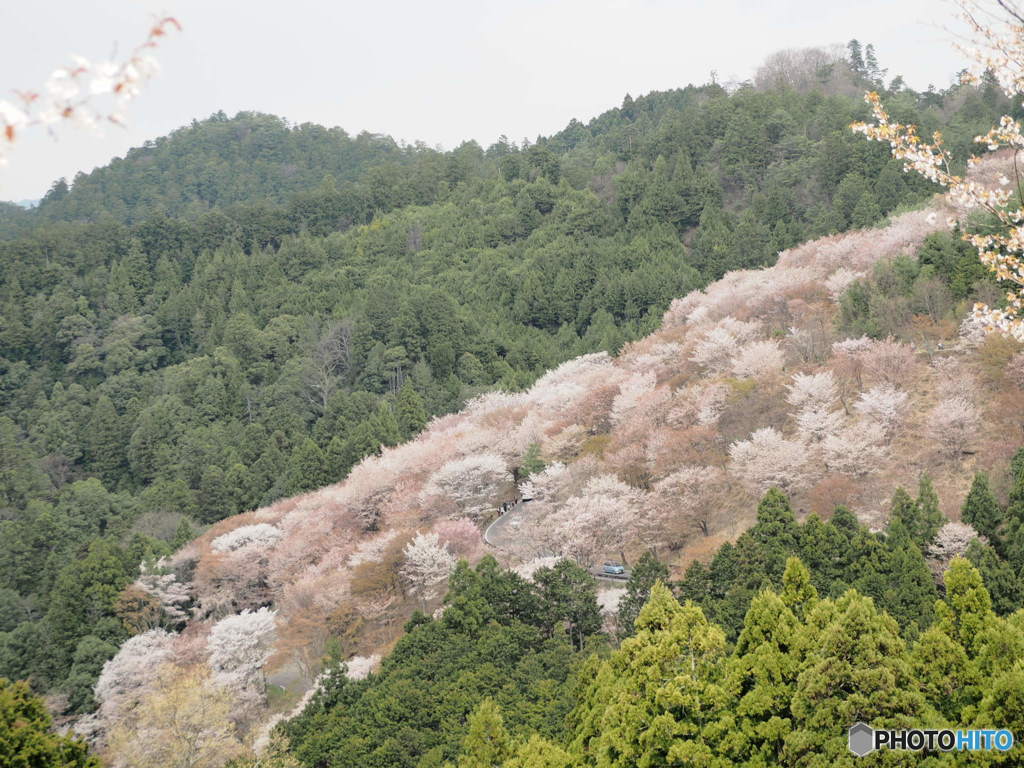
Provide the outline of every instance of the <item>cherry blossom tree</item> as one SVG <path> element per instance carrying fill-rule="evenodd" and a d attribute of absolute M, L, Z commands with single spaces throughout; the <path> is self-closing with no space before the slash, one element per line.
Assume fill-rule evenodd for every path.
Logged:
<path fill-rule="evenodd" d="M 930 412 L 927 419 L 927 434 L 939 447 L 942 452 L 951 458 L 957 458 L 967 450 L 980 425 L 981 414 L 971 401 L 961 396 L 953 396 L 940 401 Z"/>
<path fill-rule="evenodd" d="M 545 556 L 536 557 L 514 568 L 513 571 L 527 581 L 532 581 L 535 574 L 541 569 L 552 568 L 557 564 L 560 558 L 556 556 L 549 555 Z"/>
<path fill-rule="evenodd" d="M 420 533 L 405 546 L 404 553 L 404 561 L 401 567 L 401 573 L 408 585 L 409 593 L 419 598 L 422 604 L 436 597 L 442 585 L 446 582 L 456 563 L 454 556 L 440 541 L 437 533 Z"/>
<path fill-rule="evenodd" d="M 599 475 L 589 481 L 580 495 L 571 497 L 557 512 L 543 521 L 547 531 L 547 541 L 557 554 L 573 558 L 584 567 L 590 567 L 601 553 L 620 552 L 622 544 L 629 539 L 637 527 L 642 493 L 610 475 Z"/>
<path fill-rule="evenodd" d="M 165 768 L 169 766 L 186 766 L 190 768 L 218 768 L 248 753 L 240 738 L 236 724 L 235 702 L 230 691 L 212 680 L 208 670 L 197 664 L 184 671 L 171 665 L 157 666 L 154 681 L 131 721 L 117 722 L 109 735 L 109 753 L 111 768 Z"/>
<path fill-rule="evenodd" d="M 380 654 L 372 654 L 368 656 L 357 655 L 348 659 L 345 663 L 347 678 L 354 680 L 361 680 L 366 678 L 373 670 L 379 666 L 381 659 Z"/>
<path fill-rule="evenodd" d="M 804 442 L 816 443 L 820 442 L 840 429 L 846 419 L 841 411 L 833 410 L 838 397 L 838 390 L 831 370 L 815 374 L 796 373 L 788 387 L 787 402 L 799 409 L 796 415 L 798 433 Z"/>
<path fill-rule="evenodd" d="M 683 428 L 696 425 L 703 426 L 715 426 L 728 400 L 730 389 L 727 385 L 718 383 L 696 383 L 677 393 L 674 399 L 675 404 L 667 414 L 667 422 L 674 427 Z"/>
<path fill-rule="evenodd" d="M 838 300 L 848 287 L 863 276 L 863 275 L 848 269 L 844 267 L 840 267 L 829 276 L 825 281 L 825 286 L 828 290 L 830 295 L 833 300 Z"/>
<path fill-rule="evenodd" d="M 447 463 L 431 476 L 421 495 L 421 501 L 428 504 L 431 497 L 438 497 L 453 503 L 460 513 L 472 519 L 482 518 L 494 508 L 497 497 L 512 479 L 503 458 L 494 454 L 479 454 L 456 459 Z"/>
<path fill-rule="evenodd" d="M 95 713 L 79 720 L 75 727 L 76 732 L 95 742 L 101 742 L 112 727 L 119 723 L 131 722 L 140 702 L 156 681 L 158 671 L 162 665 L 173 660 L 175 635 L 161 629 L 153 629 L 134 636 L 123 643 L 114 657 L 105 663 L 94 688 L 94 696 L 99 706 Z"/>
<path fill-rule="evenodd" d="M 960 359 L 952 357 L 946 357 L 935 360 L 932 366 L 936 373 L 936 388 L 941 399 L 962 399 L 972 403 L 976 401 L 979 394 L 979 387 L 976 379 L 969 369 L 964 366 Z"/>
<path fill-rule="evenodd" d="M 532 475 L 520 485 L 520 491 L 522 498 L 531 500 L 535 505 L 556 500 L 572 483 L 572 473 L 564 463 L 558 462 L 553 462 L 540 472 Z"/>
<path fill-rule="evenodd" d="M 853 407 L 865 418 L 879 425 L 889 438 L 896 431 L 906 412 L 909 395 L 905 392 L 897 389 L 890 384 L 880 384 L 862 393 Z"/>
<path fill-rule="evenodd" d="M 5 164 L 8 150 L 27 129 L 40 126 L 51 127 L 64 120 L 95 131 L 104 124 L 124 125 L 123 108 L 140 93 L 145 84 L 160 69 L 152 53 L 169 31 L 182 29 L 179 23 L 173 16 L 156 20 L 152 25 L 145 40 L 122 61 L 91 62 L 81 56 L 74 56 L 70 65 L 54 70 L 42 90 L 16 91 L 17 103 L 0 99 L 0 166 Z"/>
<path fill-rule="evenodd" d="M 869 346 L 858 353 L 863 367 L 864 377 L 868 385 L 887 384 L 905 389 L 915 378 L 917 364 L 913 349 L 908 345 L 891 338 L 879 341 L 873 341 Z"/>
<path fill-rule="evenodd" d="M 283 534 L 281 529 L 266 523 L 260 523 L 252 525 L 244 525 L 219 536 L 212 540 L 211 547 L 215 552 L 231 552 L 249 546 L 262 550 L 268 549 L 276 544 Z"/>
<path fill-rule="evenodd" d="M 994 185 L 953 173 L 954 159 L 945 146 L 940 132 L 935 132 L 930 143 L 919 137 L 916 126 L 902 124 L 892 119 L 882 104 L 879 94 L 872 91 L 864 96 L 873 111 L 874 124 L 855 123 L 852 128 L 872 140 L 888 143 L 894 157 L 904 162 L 905 167 L 946 188 L 949 201 L 963 210 L 983 209 L 998 223 L 979 232 L 965 231 L 962 237 L 976 248 L 980 260 L 1008 289 L 1005 309 L 976 304 L 972 314 L 990 330 L 1008 333 L 1024 341 L 1024 240 L 1021 236 L 1020 223 L 1024 217 L 1019 197 L 1019 177 L 1015 186 L 1004 174 Z M 962 0 L 958 4 L 969 35 L 969 43 L 958 47 L 972 60 L 973 72 L 965 73 L 964 80 L 977 82 L 982 73 L 994 78 L 1012 100 L 1024 95 L 1024 16 L 1015 3 L 1000 0 L 996 6 L 975 0 Z M 1006 147 L 1017 153 L 1024 144 L 1020 123 L 1010 115 L 1004 115 L 998 124 L 974 140 L 991 151 Z M 968 167 L 977 164 L 977 158 L 968 158 Z"/>
<path fill-rule="evenodd" d="M 140 577 L 131 585 L 156 599 L 162 609 L 164 620 L 168 626 L 178 626 L 188 618 L 187 607 L 192 600 L 191 584 L 179 582 L 175 573 L 168 569 L 166 561 L 162 559 L 152 566 L 143 562 L 140 566 Z"/>
<path fill-rule="evenodd" d="M 950 521 L 941 527 L 929 547 L 927 552 L 929 563 L 935 576 L 940 579 L 954 557 L 963 556 L 971 542 L 979 538 L 977 531 L 971 526 L 962 522 Z"/>
<path fill-rule="evenodd" d="M 819 362 L 825 358 L 830 348 L 829 340 L 830 336 L 831 316 L 827 317 L 822 313 L 814 313 L 807 318 L 802 326 L 790 326 L 784 339 L 785 347 L 794 358 L 805 364 Z"/>
<path fill-rule="evenodd" d="M 815 374 L 798 373 L 793 376 L 792 381 L 787 387 L 788 392 L 786 400 L 791 405 L 798 409 L 805 410 L 829 410 L 834 406 L 838 397 L 838 389 L 831 370 Z"/>
<path fill-rule="evenodd" d="M 645 532 L 645 539 L 652 542 L 658 542 L 658 535 L 671 532 L 678 536 L 681 529 L 687 535 L 697 531 L 707 536 L 710 532 L 712 519 L 721 506 L 721 498 L 725 489 L 726 479 L 725 473 L 717 467 L 692 465 L 684 465 L 657 483 L 653 490 L 653 513 L 649 517 L 650 530 Z"/>
<path fill-rule="evenodd" d="M 831 470 L 855 477 L 861 477 L 878 470 L 886 456 L 886 435 L 882 427 L 876 423 L 862 420 L 849 425 L 839 431 L 824 438 L 822 448 L 826 466 Z"/>
<path fill-rule="evenodd" d="M 620 384 L 620 393 L 614 400 L 612 404 L 611 419 L 614 424 L 621 424 L 628 419 L 643 398 L 655 389 L 655 375 L 650 372 L 640 372 L 632 375 Z"/>
<path fill-rule="evenodd" d="M 842 428 L 846 420 L 844 414 L 839 410 L 831 411 L 822 408 L 803 408 L 796 414 L 797 433 L 803 442 L 812 444 L 821 442 L 833 435 Z"/>
<path fill-rule="evenodd" d="M 708 332 L 696 345 L 689 359 L 712 373 L 719 373 L 728 370 L 733 357 L 738 349 L 738 342 L 733 333 L 721 326 L 717 326 Z"/>
<path fill-rule="evenodd" d="M 748 440 L 738 441 L 729 447 L 730 469 L 751 491 L 760 494 L 772 487 L 778 487 L 788 492 L 805 486 L 812 476 L 807 450 L 801 442 L 787 439 L 773 427 L 767 427 L 755 431 Z"/>
<path fill-rule="evenodd" d="M 222 619 L 212 626 L 207 643 L 209 654 L 208 663 L 215 681 L 231 690 L 246 710 L 263 701 L 264 693 L 263 667 L 271 656 L 277 635 L 276 624 L 276 611 L 265 607 L 254 611 L 247 611 Z"/>
<path fill-rule="evenodd" d="M 735 376 L 746 378 L 760 378 L 782 370 L 785 365 L 785 356 L 777 341 L 771 340 L 764 340 L 750 342 L 739 349 L 732 360 L 732 371 Z"/>

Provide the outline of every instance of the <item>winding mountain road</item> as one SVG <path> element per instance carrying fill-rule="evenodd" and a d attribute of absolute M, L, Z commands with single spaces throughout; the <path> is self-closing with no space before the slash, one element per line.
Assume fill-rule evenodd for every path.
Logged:
<path fill-rule="evenodd" d="M 484 531 L 482 536 L 485 544 L 495 549 L 511 554 L 513 544 L 520 534 L 520 529 L 523 521 L 520 512 L 524 504 L 523 500 L 518 500 L 513 507 L 490 523 Z"/>
<path fill-rule="evenodd" d="M 507 554 L 514 554 L 514 545 L 521 536 L 524 519 L 522 508 L 528 501 L 520 500 L 508 511 L 500 515 L 486 527 L 482 535 L 483 540 L 486 545 Z M 623 584 L 629 577 L 629 570 L 620 576 L 610 576 L 602 573 L 599 568 L 591 570 L 592 575 L 599 580 Z"/>

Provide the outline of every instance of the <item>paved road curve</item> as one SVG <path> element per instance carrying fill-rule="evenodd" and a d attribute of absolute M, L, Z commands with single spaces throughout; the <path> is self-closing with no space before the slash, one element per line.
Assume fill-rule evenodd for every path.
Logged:
<path fill-rule="evenodd" d="M 484 531 L 483 540 L 487 545 L 504 552 L 511 553 L 513 543 L 520 536 L 520 528 L 523 521 L 521 512 L 524 502 L 519 500 L 510 510 L 496 518 Z"/>
<path fill-rule="evenodd" d="M 483 541 L 489 546 L 495 549 L 513 555 L 515 541 L 522 535 L 521 529 L 524 522 L 523 507 L 526 502 L 519 500 L 509 511 L 495 519 L 483 532 Z M 590 572 L 597 578 L 605 581 L 622 583 L 629 579 L 629 571 L 620 576 L 611 576 L 601 573 L 599 568 Z"/>

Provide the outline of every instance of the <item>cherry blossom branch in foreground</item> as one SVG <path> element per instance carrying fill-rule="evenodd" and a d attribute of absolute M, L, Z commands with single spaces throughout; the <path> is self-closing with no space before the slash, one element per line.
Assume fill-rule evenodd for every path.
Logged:
<path fill-rule="evenodd" d="M 6 154 L 17 139 L 30 127 L 50 126 L 65 120 L 94 130 L 104 123 L 124 125 L 123 107 L 140 93 L 143 85 L 158 72 L 158 63 L 151 53 L 169 31 L 180 31 L 181 24 L 173 17 L 164 17 L 154 22 L 145 40 L 122 62 L 109 61 L 93 62 L 79 56 L 73 56 L 71 66 L 59 68 L 52 73 L 41 91 L 15 91 L 15 101 L 0 100 L 0 165 L 6 164 Z"/>
<path fill-rule="evenodd" d="M 953 204 L 965 209 L 983 208 L 998 220 L 999 228 L 995 234 L 964 234 L 964 238 L 977 249 L 980 261 L 992 271 L 998 280 L 1011 283 L 1014 287 L 1008 292 L 1006 309 L 997 309 L 976 303 L 973 314 L 991 330 L 998 330 L 1024 341 L 1024 208 L 1020 207 L 1023 196 L 1017 156 L 1024 147 L 1021 125 L 1010 116 L 1003 116 L 998 126 L 974 140 L 991 151 L 1006 147 L 1013 151 L 1015 186 L 1004 174 L 998 181 L 998 187 L 990 187 L 950 171 L 952 157 L 944 146 L 941 133 L 936 131 L 930 144 L 920 137 L 915 126 L 894 122 L 885 109 L 878 94 L 870 91 L 865 97 L 872 110 L 874 123 L 854 123 L 852 128 L 870 139 L 888 143 L 894 157 L 904 161 L 906 168 L 948 189 L 947 196 Z M 957 46 L 974 60 L 976 68 L 991 72 L 1010 98 L 1024 96 L 1024 25 L 1021 14 L 1013 3 L 1001 1 L 1003 33 L 978 20 L 990 12 L 983 2 L 964 0 L 960 4 L 961 14 L 971 31 L 973 46 Z M 970 157 L 968 167 L 977 162 L 977 157 Z M 966 80 L 977 80 L 977 76 L 968 76 Z"/>

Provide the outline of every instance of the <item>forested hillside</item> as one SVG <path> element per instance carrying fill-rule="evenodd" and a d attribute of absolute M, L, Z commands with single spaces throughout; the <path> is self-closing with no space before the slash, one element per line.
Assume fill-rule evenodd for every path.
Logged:
<path fill-rule="evenodd" d="M 487 392 L 404 443 L 362 460 L 344 481 L 218 522 L 169 558 L 150 564 L 121 596 L 121 618 L 138 631 L 104 667 L 95 690 L 97 710 L 76 725 L 116 765 L 161 765 L 187 743 L 201 743 L 212 766 L 270 744 L 266 758 L 309 765 L 633 765 L 642 760 L 728 765 L 799 764 L 810 755 L 842 757 L 845 745 L 834 725 L 854 706 L 874 723 L 1024 724 L 1002 694 L 1014 687 L 1020 664 L 1024 461 L 1011 437 L 1021 424 L 1024 360 L 1020 342 L 959 322 L 971 300 L 993 293 L 983 276 L 958 299 L 971 262 L 946 221 L 983 225 L 938 198 L 881 226 L 819 239 L 782 252 L 773 267 L 736 271 L 670 304 L 657 331 L 610 356 L 603 352 L 569 360 L 522 392 Z M 515 534 L 485 546 L 480 534 L 501 503 L 519 496 L 532 500 L 513 510 Z M 596 585 L 590 569 L 607 557 L 623 558 L 635 568 L 625 591 Z M 652 658 L 691 650 L 704 660 L 663 689 Z M 1001 175 L 1007 160 L 997 157 L 973 169 L 979 181 Z M 788 634 L 774 648 L 767 616 L 779 617 Z M 933 670 L 924 662 L 940 652 L 950 661 Z M 670 580 L 680 603 L 654 583 Z"/>
<path fill-rule="evenodd" d="M 548 368 L 583 352 L 611 350 L 651 329 L 670 300 L 734 268 L 770 263 L 777 251 L 810 236 L 866 224 L 928 191 L 900 173 L 883 149 L 852 138 L 845 126 L 864 112 L 854 95 L 865 75 L 833 61 L 809 88 L 766 82 L 729 93 L 714 84 L 626 99 L 621 107 L 531 144 L 497 143 L 485 151 L 471 143 L 446 153 L 310 126 L 290 127 L 277 118 L 248 114 L 195 123 L 67 186 L 58 182 L 36 210 L 11 210 L 0 221 L 0 337 L 2 478 L 0 482 L 0 672 L 68 693 L 72 712 L 89 708 L 91 679 L 127 632 L 115 601 L 143 558 L 176 548 L 212 521 L 342 478 L 358 459 L 414 435 L 431 416 L 454 410 L 469 397 L 491 388 L 520 389 Z M 895 94 L 906 113 L 965 141 L 1004 106 L 993 89 L 955 87 L 942 94 Z"/>
<path fill-rule="evenodd" d="M 238 755 L 294 705 L 328 660 L 369 668 L 372 654 L 389 649 L 415 608 L 434 609 L 455 558 L 481 559 L 480 529 L 499 502 L 517 497 L 528 475 L 535 500 L 520 551 L 502 553 L 505 566 L 556 551 L 588 566 L 617 544 L 632 559 L 653 542 L 679 578 L 682 561 L 708 555 L 752 522 L 755 502 L 769 486 L 783 486 L 802 515 L 849 503 L 867 523 L 885 525 L 890 494 L 939 462 L 935 483 L 949 513 L 960 505 L 978 460 L 1004 469 L 1010 447 L 967 444 L 966 428 L 1003 419 L 1003 401 L 981 412 L 981 389 L 1013 402 L 1019 391 L 1013 345 L 972 347 L 946 365 L 916 356 L 954 339 L 966 302 L 994 295 L 976 261 L 923 212 L 897 215 L 927 202 L 935 188 L 903 173 L 884 148 L 852 135 L 849 123 L 867 116 L 860 94 L 878 81 L 878 68 L 815 55 L 785 67 L 770 61 L 753 82 L 729 91 L 715 83 L 625 99 L 621 107 L 537 141 L 440 151 L 247 113 L 195 123 L 72 182 L 58 182 L 35 210 L 0 209 L 0 676 L 28 680 L 63 715 L 93 714 L 81 724 L 119 761 L 153 741 L 152 765 L 167 759 L 159 714 L 193 690 L 224 719 L 210 748 L 223 759 Z M 396 713 L 384 747 L 374 704 L 343 747 L 368 765 L 439 765 L 460 749 L 468 710 L 493 695 L 517 732 L 569 743 L 562 721 L 578 699 L 580 652 L 607 637 L 587 570 L 545 559 L 517 581 L 492 564 L 457 570 L 449 602 L 465 599 L 464 626 L 414 616 L 386 671 L 428 634 L 452 652 L 437 718 L 414 728 Z M 963 149 L 1011 106 L 991 81 L 916 94 L 895 80 L 885 93 L 894 115 L 944 132 L 950 145 Z M 679 586 L 735 639 L 759 580 L 749 573 L 736 593 L 728 548 L 711 562 L 713 578 L 692 569 Z M 853 559 L 842 576 L 811 570 L 824 596 L 854 585 L 895 616 L 908 640 L 932 622 L 924 582 L 909 603 L 886 592 L 899 567 L 885 565 L 870 585 L 847 575 L 863 565 Z M 994 569 L 1010 581 L 992 591 L 1003 614 L 1017 607 L 1019 564 L 999 513 L 989 511 L 992 551 L 973 555 L 988 579 Z M 878 536 L 863 529 L 865 557 L 923 560 L 936 532 Z M 921 408 L 959 398 L 969 407 L 961 430 L 906 414 L 907 397 Z M 322 730 L 299 721 L 285 729 L 308 765 L 323 764 Z M 337 703 L 364 694 L 336 678 L 313 702 L 331 720 Z M 493 624 L 494 664 L 471 637 Z M 413 686 L 408 671 L 394 674 L 388 703 Z M 845 238 L 828 236 L 878 224 L 886 228 Z M 1016 482 L 1003 471 L 991 503 Z"/>

